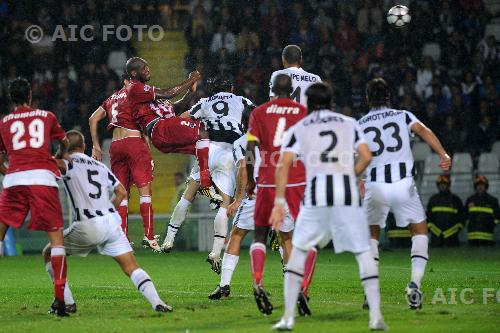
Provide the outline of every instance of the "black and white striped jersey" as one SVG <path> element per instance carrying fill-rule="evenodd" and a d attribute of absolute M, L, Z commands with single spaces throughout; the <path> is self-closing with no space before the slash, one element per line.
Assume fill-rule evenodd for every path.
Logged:
<path fill-rule="evenodd" d="M 381 108 L 372 110 L 358 121 L 360 127 L 363 131 L 372 153 L 372 160 L 366 171 L 366 182 L 381 182 L 390 183 L 395 182 L 407 177 L 411 177 L 415 174 L 414 161 L 410 144 L 410 137 L 412 136 L 411 127 L 419 121 L 411 112 L 386 108 Z"/>
<path fill-rule="evenodd" d="M 238 167 L 239 161 L 244 160 L 246 156 L 246 151 L 248 142 L 247 137 L 247 133 L 233 143 L 233 156 L 236 167 L 237 165 Z M 254 174 L 254 179 L 256 180 L 258 176 L 259 167 L 261 163 L 261 158 L 258 145 L 256 147 L 255 155 Z"/>
<path fill-rule="evenodd" d="M 318 206 L 361 206 L 361 201 L 355 175 L 355 154 L 359 144 L 366 143 L 355 119 L 327 110 L 313 112 L 293 126 L 288 131 L 281 150 L 295 153 L 305 165 L 307 181 L 303 205 L 307 207 Z"/>
<path fill-rule="evenodd" d="M 278 70 L 272 73 L 269 84 L 269 94 L 270 98 L 274 96 L 272 89 L 274 81 L 277 75 L 282 74 L 288 75 L 292 80 L 292 86 L 293 90 L 290 98 L 295 101 L 307 107 L 307 97 L 305 94 L 310 85 L 321 82 L 321 78 L 317 75 L 306 71 L 302 68 L 294 67 L 290 67 L 280 70 Z"/>
<path fill-rule="evenodd" d="M 114 174 L 102 163 L 82 153 L 73 153 L 71 162 L 66 161 L 67 170 L 63 178 L 64 184 L 74 210 L 74 221 L 80 221 L 108 214 L 114 212 L 115 210 L 110 198 L 114 191 L 114 188 L 120 184 Z"/>
<path fill-rule="evenodd" d="M 221 92 L 207 98 L 203 98 L 191 108 L 189 112 L 193 119 L 200 120 L 204 123 L 209 133 L 210 141 L 221 142 L 225 142 L 231 144 L 244 134 L 244 129 L 242 123 L 242 116 L 245 109 L 246 108 L 254 105 L 249 99 L 226 92 Z"/>

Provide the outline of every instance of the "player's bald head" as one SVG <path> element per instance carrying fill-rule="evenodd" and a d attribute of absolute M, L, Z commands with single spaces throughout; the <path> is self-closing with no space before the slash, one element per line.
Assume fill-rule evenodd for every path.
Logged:
<path fill-rule="evenodd" d="M 273 82 L 272 91 L 276 96 L 287 97 L 289 97 L 292 92 L 293 91 L 291 78 L 288 75 L 284 74 L 280 74 L 275 77 L 275 78 Z"/>
<path fill-rule="evenodd" d="M 297 45 L 288 45 L 283 49 L 282 56 L 283 63 L 285 67 L 289 66 L 293 66 L 296 65 L 301 66 L 302 62 L 302 53 L 301 48 Z"/>
<path fill-rule="evenodd" d="M 324 109 L 330 110 L 332 106 L 333 95 L 332 90 L 328 84 L 322 83 L 315 83 L 310 86 L 306 91 L 308 112 L 312 112 L 318 110 L 326 110 Z"/>
<path fill-rule="evenodd" d="M 71 130 L 67 132 L 66 131 L 66 136 L 69 142 L 68 152 L 82 151 L 82 153 L 85 149 L 85 140 L 84 135 L 79 131 L 75 130 Z"/>

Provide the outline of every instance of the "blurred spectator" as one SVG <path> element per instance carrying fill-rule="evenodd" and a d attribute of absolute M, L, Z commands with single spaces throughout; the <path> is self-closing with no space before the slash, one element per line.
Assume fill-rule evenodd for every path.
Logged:
<path fill-rule="evenodd" d="M 220 49 L 224 48 L 230 53 L 234 53 L 236 50 L 236 43 L 234 33 L 227 31 L 227 27 L 222 24 L 218 28 L 218 32 L 214 34 L 210 48 L 211 53 L 217 53 Z"/>
<path fill-rule="evenodd" d="M 481 153 L 490 151 L 495 140 L 497 136 L 498 127 L 493 125 L 492 120 L 490 115 L 486 114 L 486 115 L 481 116 L 479 124 L 474 124 L 471 128 L 468 137 L 468 142 L 470 147 L 470 151 L 473 156 L 478 157 Z"/>

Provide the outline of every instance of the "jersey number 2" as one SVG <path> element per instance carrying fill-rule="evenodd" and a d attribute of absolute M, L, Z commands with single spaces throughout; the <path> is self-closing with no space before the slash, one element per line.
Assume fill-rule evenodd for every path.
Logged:
<path fill-rule="evenodd" d="M 30 148 L 41 148 L 44 143 L 44 122 L 39 119 L 34 119 L 28 126 L 28 132 L 30 136 L 29 143 Z M 13 134 L 12 141 L 13 146 L 13 150 L 19 150 L 27 147 L 27 142 L 22 139 L 26 131 L 24 123 L 21 121 L 16 121 L 11 124 L 10 129 L 10 133 Z"/>

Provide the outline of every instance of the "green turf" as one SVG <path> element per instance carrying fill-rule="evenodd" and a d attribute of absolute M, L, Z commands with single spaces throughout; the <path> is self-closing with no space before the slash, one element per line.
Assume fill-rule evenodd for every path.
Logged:
<path fill-rule="evenodd" d="M 175 307 L 175 312 L 170 314 L 157 314 L 134 288 L 130 280 L 123 275 L 112 259 L 93 254 L 86 258 L 69 258 L 68 262 L 70 283 L 78 305 L 78 314 L 62 319 L 45 314 L 51 299 L 52 290 L 40 257 L 32 256 L 0 259 L 0 332 L 250 332 L 267 332 L 283 311 L 281 267 L 278 256 L 273 253 L 267 261 L 264 284 L 272 294 L 275 311 L 271 317 L 264 317 L 258 312 L 252 296 L 248 254 L 245 249 L 233 279 L 231 299 L 210 302 L 206 297 L 218 282 L 218 277 L 210 271 L 204 253 L 180 252 L 162 255 L 138 251 L 138 261 L 149 272 L 164 299 Z M 381 279 L 383 310 L 386 321 L 394 332 L 500 332 L 500 304 L 494 299 L 490 299 L 488 304 L 482 304 L 482 288 L 493 288 L 500 293 L 500 250 L 433 250 L 424 283 L 425 303 L 423 310 L 418 312 L 408 310 L 402 293 L 409 276 L 408 250 L 381 253 Z M 347 254 L 334 256 L 331 251 L 321 251 L 311 292 L 312 317 L 297 319 L 295 332 L 367 332 L 368 313 L 360 309 L 362 301 L 362 291 L 354 258 Z M 442 288 L 449 302 L 450 294 L 446 288 L 472 288 L 474 304 L 468 305 L 430 304 L 435 288 Z"/>

